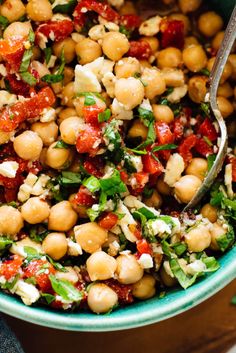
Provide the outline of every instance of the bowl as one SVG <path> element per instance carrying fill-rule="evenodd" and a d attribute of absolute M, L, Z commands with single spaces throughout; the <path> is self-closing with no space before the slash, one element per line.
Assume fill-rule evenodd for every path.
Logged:
<path fill-rule="evenodd" d="M 0 291 L 0 311 L 17 318 L 40 325 L 58 329 L 76 331 L 110 331 L 128 329 L 143 326 L 161 321 L 174 316 L 191 308 L 202 302 L 220 290 L 236 278 L 236 248 L 235 246 L 218 260 L 221 266 L 218 271 L 207 275 L 198 280 L 198 282 L 186 290 L 180 288 L 169 291 L 163 298 L 155 297 L 146 301 L 138 302 L 124 308 L 120 308 L 109 314 L 101 315 L 97 315 L 87 312 L 76 313 L 58 312 L 46 307 L 30 307 L 26 306 L 17 298 L 4 293 Z M 218 5 L 218 10 L 227 18 L 230 14 L 235 3 L 235 0 L 225 0 L 224 2 L 217 0 L 211 0 L 215 9 Z"/>

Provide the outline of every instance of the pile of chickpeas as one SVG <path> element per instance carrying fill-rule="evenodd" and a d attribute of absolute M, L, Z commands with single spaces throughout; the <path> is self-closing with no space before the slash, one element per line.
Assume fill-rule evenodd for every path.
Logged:
<path fill-rule="evenodd" d="M 91 28 L 86 36 L 75 29 L 71 36 L 59 42 L 52 44 L 52 55 L 59 59 L 63 49 L 66 63 L 63 82 L 50 84 L 60 104 L 55 109 L 55 117 L 48 121 L 36 121 L 25 124 L 25 131 L 16 132 L 14 138 L 11 133 L 0 132 L 0 144 L 6 144 L 11 138 L 16 155 L 25 160 L 40 161 L 43 167 L 43 172 L 52 176 L 64 170 L 80 172 L 80 160 L 75 148 L 76 141 L 84 123 L 83 117 L 84 97 L 75 97 L 74 80 L 74 63 L 82 65 L 90 64 L 102 56 L 114 62 L 114 82 L 103 81 L 102 97 L 94 96 L 97 106 L 103 109 L 110 107 L 114 98 L 128 111 L 138 107 L 145 98 L 150 101 L 155 121 L 171 124 L 175 118 L 173 110 L 167 105 L 159 104 L 159 99 L 169 86 L 178 89 L 177 103 L 187 94 L 194 105 L 203 102 L 207 91 L 207 76 L 202 73 L 203 69 L 211 70 L 216 56 L 209 54 L 199 38 L 203 37 L 211 51 L 216 54 L 224 35 L 223 20 L 220 15 L 213 11 L 200 12 L 201 0 L 180 0 L 176 1 L 162 0 L 167 4 L 177 5 L 179 10 L 168 15 L 167 19 L 183 21 L 185 35 L 183 51 L 172 46 L 161 50 L 159 38 L 155 35 L 140 35 L 141 39 L 149 43 L 152 50 L 151 60 L 141 60 L 127 56 L 130 46 L 128 38 L 117 29 L 117 24 L 109 24 L 111 30 L 106 31 L 102 20 Z M 88 306 L 93 312 L 102 313 L 109 311 L 118 304 L 118 294 L 103 281 L 115 278 L 121 285 L 131 285 L 133 297 L 142 300 L 155 296 L 157 280 L 169 287 L 176 285 L 176 280 L 160 262 L 157 275 L 142 268 L 135 255 L 128 252 L 120 253 L 112 250 L 111 245 L 114 241 L 119 242 L 119 237 L 103 228 L 96 222 L 89 222 L 85 206 L 75 205 L 74 200 L 75 194 L 71 194 L 68 199 L 52 204 L 49 196 L 32 195 L 24 202 L 18 202 L 19 208 L 4 204 L 0 206 L 0 236 L 6 234 L 17 241 L 17 235 L 23 229 L 25 222 L 31 226 L 46 222 L 49 233 L 40 245 L 42 251 L 56 261 L 63 260 L 70 252 L 68 239 L 72 238 L 89 256 L 85 264 L 86 270 L 93 284 L 88 291 Z M 50 0 L 29 0 L 26 4 L 20 0 L 5 0 L 0 6 L 0 14 L 8 19 L 9 24 L 3 32 L 3 38 L 8 39 L 17 36 L 27 37 L 33 25 L 54 19 Z M 182 203 L 189 203 L 208 172 L 208 163 L 206 158 L 194 157 L 184 170 L 184 175 L 173 185 L 169 185 L 164 179 L 163 175 L 158 179 L 151 197 L 143 197 L 143 201 L 147 206 L 160 209 L 165 198 L 173 195 Z M 201 252 L 208 248 L 218 251 L 217 239 L 227 232 L 219 220 L 216 208 L 207 203 L 203 205 L 200 212 L 212 225 L 211 230 L 201 224 L 186 234 L 185 239 L 189 252 Z M 224 69 L 218 92 L 217 103 L 224 118 L 228 120 L 229 134 L 235 136 L 236 124 L 231 118 L 235 107 L 236 54 L 231 53 Z M 128 138 L 146 140 L 148 129 L 138 117 L 125 124 Z M 42 49 L 36 45 L 33 49 L 32 66 L 38 73 L 40 78 L 51 72 L 42 59 Z M 56 272 L 57 277 L 75 284 L 82 278 L 79 271 L 71 266 L 66 266 L 68 272 Z M 118 10 L 120 14 L 136 14 L 135 3 L 129 1 L 122 2 Z M 194 11 L 198 11 L 194 31 L 189 17 Z M 60 139 L 68 144 L 69 148 L 54 148 Z M 18 21 L 21 16 L 26 16 L 23 22 Z"/>

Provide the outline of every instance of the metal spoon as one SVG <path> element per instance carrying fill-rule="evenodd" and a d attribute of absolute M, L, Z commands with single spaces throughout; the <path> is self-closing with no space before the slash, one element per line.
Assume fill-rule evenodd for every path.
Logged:
<path fill-rule="evenodd" d="M 236 6 L 235 6 L 230 19 L 227 27 L 225 33 L 221 46 L 217 54 L 215 62 L 209 78 L 209 98 L 211 109 L 215 117 L 218 122 L 221 134 L 220 146 L 216 158 L 212 167 L 208 173 L 201 186 L 190 202 L 186 206 L 183 211 L 185 211 L 196 206 L 209 189 L 220 171 L 222 167 L 224 159 L 226 155 L 227 149 L 227 131 L 225 123 L 223 118 L 219 110 L 216 99 L 219 82 L 229 55 L 230 53 L 236 37 Z"/>

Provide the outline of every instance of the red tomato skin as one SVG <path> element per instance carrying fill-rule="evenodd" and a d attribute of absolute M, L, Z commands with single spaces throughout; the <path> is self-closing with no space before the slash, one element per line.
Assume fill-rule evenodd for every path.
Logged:
<path fill-rule="evenodd" d="M 12 38 L 10 39 L 0 40 L 0 54 L 4 61 L 6 61 L 7 65 L 8 71 L 11 70 L 15 72 L 18 71 L 20 66 L 25 49 L 23 43 L 24 40 L 22 38 L 20 39 Z"/>
<path fill-rule="evenodd" d="M 186 164 L 190 162 L 192 159 L 192 154 L 191 149 L 195 146 L 197 142 L 197 138 L 196 136 L 192 134 L 184 139 L 181 143 L 178 149 L 179 152 L 183 159 Z"/>
<path fill-rule="evenodd" d="M 139 27 L 141 24 L 142 23 L 142 19 L 137 15 L 133 14 L 125 14 L 127 15 L 122 15 L 120 19 L 120 24 L 121 24 L 127 28 L 128 30 L 132 30 Z"/>
<path fill-rule="evenodd" d="M 143 168 L 144 172 L 146 172 L 150 174 L 154 174 L 159 175 L 164 171 L 164 169 L 161 163 L 155 160 L 152 156 L 150 152 L 146 153 L 148 154 L 142 156 Z"/>
<path fill-rule="evenodd" d="M 32 88 L 28 84 L 21 80 L 17 80 L 16 75 L 14 74 L 8 74 L 6 77 L 6 79 L 9 83 L 11 90 L 11 92 L 15 94 L 24 96 L 25 97 L 29 97 L 30 93 L 30 88 Z"/>
<path fill-rule="evenodd" d="M 83 111 L 83 115 L 86 123 L 97 126 L 99 125 L 98 118 L 99 113 L 102 113 L 104 110 L 104 108 L 99 107 L 96 105 L 92 105 L 90 106 L 84 106 L 82 110 Z"/>
<path fill-rule="evenodd" d="M 81 185 L 79 190 L 75 196 L 74 201 L 77 205 L 81 205 L 89 207 L 93 205 L 94 204 L 96 200 L 91 193 L 85 186 Z"/>
<path fill-rule="evenodd" d="M 150 245 L 149 244 L 146 239 L 141 239 L 137 241 L 136 244 L 138 252 L 140 255 L 145 254 L 143 253 L 150 254 L 151 256 L 152 252 L 152 249 Z"/>
<path fill-rule="evenodd" d="M 162 34 L 161 39 L 161 45 L 163 49 L 169 47 L 175 47 L 179 49 L 183 49 L 184 45 L 184 25 L 183 21 L 175 20 L 171 20 L 163 19 L 161 23 L 160 29 Z"/>
<path fill-rule="evenodd" d="M 54 274 L 57 272 L 54 268 L 47 260 L 43 260 L 39 259 L 40 260 L 32 260 L 29 264 L 24 271 L 24 277 L 27 278 L 34 277 L 37 284 L 37 285 L 42 292 L 50 292 L 52 289 L 51 283 L 49 277 L 50 274 Z M 44 273 L 37 273 L 41 270 L 42 270 L 44 265 L 47 265 L 47 269 L 46 269 L 48 273 L 42 272 Z"/>
<path fill-rule="evenodd" d="M 194 147 L 194 148 L 197 152 L 205 157 L 208 155 L 213 154 L 213 150 L 212 146 L 209 146 L 206 141 L 202 138 L 197 138 L 197 141 Z"/>
<path fill-rule="evenodd" d="M 99 220 L 98 224 L 103 228 L 109 230 L 111 229 L 117 224 L 118 220 L 118 216 L 115 214 L 111 212 L 106 214 Z"/>
<path fill-rule="evenodd" d="M 1 264 L 0 265 L 0 276 L 4 276 L 7 281 L 14 277 L 21 272 L 20 271 L 23 262 L 23 258 L 21 256 L 17 255 L 13 255 L 13 258 L 10 259 L 5 261 Z"/>
<path fill-rule="evenodd" d="M 88 173 L 98 178 L 102 177 L 104 173 L 104 161 L 99 157 L 98 156 L 91 158 L 92 157 L 87 157 L 83 164 L 83 167 L 87 172 Z"/>
<path fill-rule="evenodd" d="M 174 137 L 172 133 L 168 124 L 160 121 L 155 123 L 155 130 L 157 138 L 158 141 L 160 145 L 163 145 L 172 143 L 174 139 Z"/>
<path fill-rule="evenodd" d="M 144 172 L 137 172 L 139 173 L 134 173 L 133 175 L 135 178 L 137 182 L 137 186 L 143 188 L 149 180 L 149 176 L 148 173 Z"/>
<path fill-rule="evenodd" d="M 71 20 L 65 19 L 66 20 L 56 21 L 49 21 L 45 23 L 40 24 L 37 28 L 35 34 L 36 39 L 36 43 L 39 44 L 40 38 L 40 33 L 52 40 L 52 37 L 50 38 L 50 34 L 52 33 L 54 34 L 54 38 L 53 40 L 54 42 L 58 42 L 65 39 L 66 38 L 71 34 L 74 28 L 73 23 Z"/>
<path fill-rule="evenodd" d="M 236 157 L 232 156 L 230 156 L 229 159 L 232 166 L 232 178 L 233 182 L 236 182 Z"/>
<path fill-rule="evenodd" d="M 144 40 L 139 40 L 141 41 L 130 41 L 130 48 L 127 54 L 129 56 L 137 58 L 139 60 L 144 60 L 149 59 L 149 58 L 152 54 L 152 50 L 150 44 Z"/>
<path fill-rule="evenodd" d="M 84 130 L 80 132 L 79 136 L 78 136 L 76 144 L 76 148 L 79 153 L 88 153 L 91 157 L 95 156 L 98 150 L 99 145 L 102 141 L 102 135 L 101 131 L 99 127 L 93 126 L 91 124 L 87 124 Z M 96 147 L 93 146 L 96 145 Z"/>
<path fill-rule="evenodd" d="M 96 12 L 99 15 L 108 21 L 112 21 L 113 22 L 118 23 L 120 18 L 119 14 L 114 10 L 105 2 L 103 3 L 96 0 L 81 0 L 77 6 L 75 8 L 73 15 L 75 24 L 76 24 L 83 27 L 85 25 L 86 21 L 86 13 L 90 11 Z M 88 10 L 87 11 L 87 12 L 82 11 L 84 9 Z"/>
<path fill-rule="evenodd" d="M 43 109 L 49 107 L 53 105 L 55 101 L 55 95 L 50 87 L 44 87 L 36 94 L 34 96 L 23 101 L 20 101 L 2 110 L 0 117 L 0 131 L 10 132 L 16 129 L 20 123 L 28 119 L 36 118 L 41 113 Z"/>
<path fill-rule="evenodd" d="M 174 137 L 174 140 L 177 141 L 181 140 L 183 136 L 184 132 L 184 127 L 183 123 L 182 123 L 180 118 L 175 118 L 175 119 L 172 124 L 172 129 Z"/>
<path fill-rule="evenodd" d="M 198 132 L 200 134 L 203 136 L 207 137 L 210 141 L 214 141 L 216 140 L 218 136 L 216 130 L 214 126 L 210 120 L 209 118 L 206 118 L 200 126 Z"/>

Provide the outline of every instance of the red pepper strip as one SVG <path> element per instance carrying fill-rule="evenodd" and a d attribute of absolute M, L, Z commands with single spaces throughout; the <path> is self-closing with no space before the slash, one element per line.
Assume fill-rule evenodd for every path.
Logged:
<path fill-rule="evenodd" d="M 22 60 L 23 54 L 25 49 L 23 43 L 23 39 L 13 39 L 15 38 L 11 39 L 0 40 L 0 56 L 4 59 L 2 60 L 6 61 L 11 70 L 16 71 L 18 71 L 19 68 Z"/>
<path fill-rule="evenodd" d="M 215 141 L 217 138 L 217 133 L 215 128 L 211 121 L 207 118 L 206 118 L 200 126 L 198 132 L 200 134 L 203 136 L 207 137 L 210 141 Z"/>
<path fill-rule="evenodd" d="M 62 40 L 68 37 L 72 32 L 74 28 L 73 22 L 70 20 L 65 19 L 67 20 L 57 21 L 49 21 L 38 26 L 35 33 L 36 38 L 36 42 L 38 45 L 40 38 L 40 33 L 49 38 L 55 42 L 61 41 Z"/>
<path fill-rule="evenodd" d="M 149 59 L 149 58 L 152 54 L 152 50 L 150 44 L 144 40 L 140 41 L 130 41 L 130 48 L 127 54 L 129 56 L 134 57 L 140 60 L 144 60 Z"/>
<path fill-rule="evenodd" d="M 6 108 L 1 112 L 0 117 L 0 131 L 10 132 L 16 129 L 20 123 L 26 120 L 38 117 L 42 110 L 53 105 L 55 101 L 55 95 L 50 87 L 43 87 L 39 92 L 39 93 L 28 99 L 22 102 L 18 102 L 11 106 Z"/>
<path fill-rule="evenodd" d="M 176 48 L 183 49 L 184 45 L 184 25 L 183 21 L 175 20 L 171 20 L 163 19 L 161 23 L 160 29 L 162 33 L 161 42 L 161 44 L 162 48 L 166 48 L 171 46 Z"/>
<path fill-rule="evenodd" d="M 119 14 L 114 10 L 105 2 L 101 2 L 94 0 L 83 0 L 79 2 L 79 3 L 76 7 L 73 14 L 75 23 L 80 26 L 84 26 L 86 22 L 86 15 L 88 11 L 93 11 L 108 21 L 112 21 L 113 22 L 118 23 L 120 18 Z"/>
<path fill-rule="evenodd" d="M 182 157 L 183 158 L 185 163 L 187 163 L 191 161 L 192 157 L 191 149 L 195 146 L 196 146 L 197 141 L 197 137 L 195 135 L 191 135 L 187 137 L 186 137 L 181 143 L 179 147 L 179 152 Z"/>

